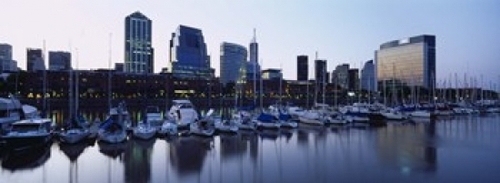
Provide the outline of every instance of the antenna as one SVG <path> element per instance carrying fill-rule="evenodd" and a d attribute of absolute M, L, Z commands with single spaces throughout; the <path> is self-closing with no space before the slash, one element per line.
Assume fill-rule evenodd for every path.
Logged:
<path fill-rule="evenodd" d="M 255 43 L 256 41 L 256 30 L 254 27 L 253 32 L 253 38 L 252 42 Z"/>

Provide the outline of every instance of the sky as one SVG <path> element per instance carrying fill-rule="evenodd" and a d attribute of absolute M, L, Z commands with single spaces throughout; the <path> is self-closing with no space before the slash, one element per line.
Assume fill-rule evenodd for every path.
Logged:
<path fill-rule="evenodd" d="M 220 44 L 225 41 L 248 46 L 253 36 L 253 29 L 256 29 L 259 46 L 259 59 L 263 68 L 282 68 L 285 79 L 296 80 L 296 55 L 309 55 L 309 78 L 314 77 L 313 64 L 317 54 L 319 59 L 327 59 L 327 71 L 333 71 L 336 65 L 348 63 L 353 67 L 358 68 L 367 61 L 373 59 L 375 50 L 382 44 L 386 42 L 424 34 L 436 35 L 437 63 L 437 83 L 455 78 L 455 74 L 460 79 L 473 77 L 479 82 L 483 78 L 482 87 L 500 87 L 500 36 L 500 1 L 496 0 L 367 0 L 306 0 L 204 0 L 68 0 L 2 0 L 0 8 L 0 43 L 7 43 L 13 46 L 13 59 L 18 61 L 18 67 L 26 70 L 26 48 L 43 48 L 47 51 L 58 50 L 72 52 L 74 68 L 85 69 L 109 68 L 109 59 L 113 63 L 122 63 L 124 59 L 124 18 L 135 11 L 140 11 L 152 20 L 153 31 L 152 42 L 155 52 L 155 73 L 167 66 L 171 34 L 180 24 L 198 28 L 202 30 L 211 60 L 211 64 L 219 76 Z"/>

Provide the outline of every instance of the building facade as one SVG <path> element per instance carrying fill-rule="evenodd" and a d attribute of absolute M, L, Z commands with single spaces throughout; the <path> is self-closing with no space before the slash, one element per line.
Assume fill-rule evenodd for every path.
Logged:
<path fill-rule="evenodd" d="M 349 72 L 350 68 L 349 64 L 342 64 L 335 67 L 337 68 L 333 71 L 332 78 L 332 83 L 344 89 L 349 89 Z"/>
<path fill-rule="evenodd" d="M 12 72 L 17 71 L 17 62 L 12 59 L 12 46 L 8 44 L 0 44 L 0 71 L 3 72 Z"/>
<path fill-rule="evenodd" d="M 308 56 L 306 55 L 301 55 L 297 56 L 297 81 L 306 81 L 309 79 L 308 76 Z"/>
<path fill-rule="evenodd" d="M 283 79 L 283 77 L 281 69 L 267 69 L 262 71 L 262 79 L 265 80 L 278 80 Z"/>
<path fill-rule="evenodd" d="M 140 12 L 134 12 L 125 18 L 125 72 L 132 73 L 154 73 L 154 50 L 152 46 L 152 21 Z"/>
<path fill-rule="evenodd" d="M 419 86 L 431 89 L 435 86 L 436 66 L 436 45 L 435 36 L 431 35 L 421 35 L 417 36 L 388 42 L 381 45 L 379 50 L 375 51 L 375 56 L 377 81 L 378 81 L 380 87 L 380 82 L 393 81 L 396 83 L 400 83 L 407 86 Z"/>
<path fill-rule="evenodd" d="M 27 71 L 42 71 L 46 69 L 44 60 L 43 55 L 43 53 L 41 49 L 28 48 L 27 51 Z"/>
<path fill-rule="evenodd" d="M 49 51 L 49 70 L 56 71 L 63 71 L 72 70 L 71 61 L 71 53 L 62 51 Z"/>
<path fill-rule="evenodd" d="M 327 70 L 327 64 L 326 60 L 315 60 L 315 77 L 316 83 L 328 83 L 327 76 L 328 75 Z"/>
<path fill-rule="evenodd" d="M 247 63 L 246 58 L 247 60 L 247 49 L 243 46 L 233 43 L 223 42 L 220 47 L 221 51 L 220 60 L 220 82 L 225 85 L 230 82 L 237 83 L 246 82 Z"/>
<path fill-rule="evenodd" d="M 177 28 L 176 32 L 172 33 L 172 39 L 171 37 L 169 48 L 170 46 L 169 67 L 171 72 L 174 78 L 187 79 L 211 79 L 213 76 L 213 70 L 210 66 L 210 58 L 207 54 L 207 50 L 203 35 L 201 30 L 196 28 L 181 25 Z"/>
<path fill-rule="evenodd" d="M 348 70 L 348 90 L 355 91 L 359 90 L 359 70 L 360 69 L 354 68 Z"/>
<path fill-rule="evenodd" d="M 364 65 L 361 71 L 361 89 L 363 90 L 372 91 L 376 91 L 377 86 L 376 83 L 375 66 L 373 60 L 368 60 Z"/>

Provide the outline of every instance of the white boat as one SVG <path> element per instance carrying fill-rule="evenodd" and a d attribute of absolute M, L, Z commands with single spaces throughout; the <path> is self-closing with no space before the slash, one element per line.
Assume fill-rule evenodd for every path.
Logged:
<path fill-rule="evenodd" d="M 237 133 L 238 129 L 239 129 L 237 125 L 234 121 L 230 120 L 217 119 L 216 121 L 215 119 L 215 127 L 217 131 L 227 133 Z"/>
<path fill-rule="evenodd" d="M 153 138 L 157 132 L 156 128 L 153 127 L 146 122 L 141 122 L 143 123 L 139 123 L 135 128 L 134 126 L 132 133 L 133 137 L 144 140 L 147 140 Z"/>
<path fill-rule="evenodd" d="M 33 119 L 28 119 L 22 120 L 12 123 L 12 127 L 8 133 L 2 137 L 5 140 L 7 148 L 15 151 L 22 150 L 39 147 L 44 145 L 48 143 L 51 139 L 51 128 L 52 120 L 45 118 L 37 118 Z"/>
<path fill-rule="evenodd" d="M 414 110 L 416 111 L 412 111 L 407 114 L 412 118 L 429 118 L 429 120 L 432 116 L 431 112 L 423 110 Z"/>
<path fill-rule="evenodd" d="M 198 113 L 195 109 L 192 103 L 188 100 L 172 100 L 172 105 L 170 109 L 167 113 L 167 119 L 171 119 L 175 121 L 177 123 L 177 127 L 180 128 L 184 128 L 189 127 L 189 125 L 197 120 L 198 120 Z"/>
<path fill-rule="evenodd" d="M 111 143 L 117 143 L 122 142 L 126 140 L 127 136 L 126 129 L 127 131 L 126 122 L 129 117 L 125 107 L 125 103 L 120 103 L 118 107 L 114 108 L 111 109 L 107 120 L 106 120 L 101 124 L 98 132 L 98 136 L 99 140 L 104 142 Z"/>
<path fill-rule="evenodd" d="M 194 122 L 190 123 L 190 134 L 207 137 L 210 137 L 214 135 L 215 131 L 214 119 L 210 116 L 213 112 L 213 110 L 211 108 L 207 113 L 207 115 L 203 118 Z"/>
<path fill-rule="evenodd" d="M 177 124 L 173 121 L 167 120 L 165 120 L 160 128 L 157 132 L 159 135 L 164 136 L 173 136 L 178 134 Z"/>
<path fill-rule="evenodd" d="M 257 125 L 255 121 L 251 118 L 253 118 L 251 114 L 252 113 L 250 113 L 246 111 L 239 111 L 234 114 L 233 114 L 231 119 L 230 120 L 237 125 L 239 129 L 244 130 L 250 130 L 252 131 L 257 129 Z"/>
<path fill-rule="evenodd" d="M 71 128 L 60 133 L 59 136 L 60 141 L 63 143 L 73 144 L 84 141 L 85 140 L 86 140 L 88 136 L 89 138 L 90 132 L 88 129 L 84 128 Z"/>
<path fill-rule="evenodd" d="M 401 112 L 393 109 L 391 108 L 387 108 L 385 109 L 380 111 L 380 114 L 387 120 L 403 120 L 407 119 L 407 116 Z"/>
<path fill-rule="evenodd" d="M 348 120 L 344 118 L 342 114 L 338 114 L 334 115 L 331 115 L 327 116 L 326 121 L 325 119 L 325 124 L 339 125 L 343 125 L 348 123 Z"/>
<path fill-rule="evenodd" d="M 6 98 L 0 97 L 0 133 L 2 133 L 8 130 L 9 129 L 11 124 L 20 120 L 21 120 L 22 108 L 22 106 L 18 99 L 12 96 L 9 96 L 9 98 Z"/>
<path fill-rule="evenodd" d="M 288 113 L 288 110 L 286 110 L 277 105 L 271 105 L 269 108 L 269 112 L 277 118 L 280 127 L 289 128 L 297 128 L 298 126 L 297 122 L 293 120 L 293 119 L 292 115 Z M 297 118 L 298 120 L 298 115 Z"/>
<path fill-rule="evenodd" d="M 299 117 L 299 122 L 310 125 L 324 125 L 326 120 L 324 115 L 320 114 L 321 113 L 315 110 L 308 110 L 300 116 Z"/>
<path fill-rule="evenodd" d="M 162 118 L 161 111 L 158 106 L 147 106 L 145 112 L 145 118 L 148 124 L 157 130 L 162 126 L 165 120 Z"/>

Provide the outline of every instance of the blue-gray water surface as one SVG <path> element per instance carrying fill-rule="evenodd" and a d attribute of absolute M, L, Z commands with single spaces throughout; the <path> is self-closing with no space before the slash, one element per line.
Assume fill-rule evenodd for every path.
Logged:
<path fill-rule="evenodd" d="M 188 136 L 164 139 L 159 138 L 149 141 L 130 139 L 125 143 L 112 145 L 93 142 L 75 145 L 61 145 L 56 141 L 45 148 L 23 154 L 1 153 L 0 182 L 18 183 L 33 182 L 93 182 L 231 182 L 381 182 L 500 182 L 500 115 L 481 116 L 467 116 L 440 118 L 433 122 L 424 121 L 413 123 L 390 123 L 385 127 L 376 128 L 363 126 L 325 127 L 301 126 L 297 129 L 287 130 L 255 132 L 243 132 L 233 135 L 218 135 L 212 138 L 204 138 Z"/>

